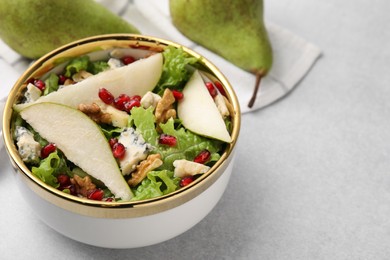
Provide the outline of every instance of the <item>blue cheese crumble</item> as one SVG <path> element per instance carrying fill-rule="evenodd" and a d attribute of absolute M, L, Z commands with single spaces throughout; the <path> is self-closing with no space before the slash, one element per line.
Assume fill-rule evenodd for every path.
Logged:
<path fill-rule="evenodd" d="M 141 134 L 139 134 L 133 127 L 129 127 L 124 129 L 124 130 L 118 138 L 118 142 L 123 144 L 126 148 L 126 152 L 124 158 L 119 161 L 122 175 L 127 175 L 134 171 L 139 162 L 146 159 L 149 152 L 153 148 L 151 144 L 147 143 L 144 139 Z"/>
<path fill-rule="evenodd" d="M 41 145 L 36 141 L 34 140 L 34 136 L 27 128 L 19 126 L 17 126 L 15 130 L 15 132 L 17 143 L 18 151 L 20 156 L 24 162 L 32 163 L 39 162 L 40 153 L 41 149 Z"/>
<path fill-rule="evenodd" d="M 24 95 L 26 101 L 24 102 L 26 103 L 30 103 L 35 101 L 39 98 L 41 97 L 42 93 L 43 92 L 34 85 L 30 83 L 27 85 L 27 89 Z"/>

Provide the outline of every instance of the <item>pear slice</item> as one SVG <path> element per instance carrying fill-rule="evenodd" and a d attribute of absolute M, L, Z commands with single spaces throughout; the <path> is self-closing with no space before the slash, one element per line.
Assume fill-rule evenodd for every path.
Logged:
<path fill-rule="evenodd" d="M 42 102 L 37 104 L 32 105 L 24 109 L 20 113 L 21 117 L 25 120 L 44 138 L 48 141 L 54 143 L 64 153 L 67 158 L 86 172 L 97 179 L 102 181 L 110 190 L 115 196 L 125 200 L 129 200 L 134 196 L 121 173 L 107 141 L 99 127 L 87 116 L 79 110 L 59 104 Z"/>
<path fill-rule="evenodd" d="M 110 70 L 104 71 L 75 84 L 64 87 L 57 91 L 41 97 L 35 101 L 30 103 L 18 104 L 14 106 L 15 111 L 19 111 L 26 107 L 36 103 L 45 102 L 49 102 L 61 104 L 76 108 L 80 103 L 89 104 L 99 99 L 98 92 L 100 88 L 105 88 L 112 93 L 115 97 L 121 94 L 126 94 L 130 96 L 134 95 L 138 95 L 142 96 L 155 87 L 161 77 L 163 62 L 163 57 L 161 53 L 157 53 L 147 58 L 141 59 L 128 65 Z"/>
<path fill-rule="evenodd" d="M 210 94 L 205 86 L 205 84 L 199 72 L 196 70 L 188 81 L 183 90 L 184 98 L 179 101 L 177 109 L 178 117 L 182 120 L 182 124 L 189 130 L 200 135 L 201 135 L 226 142 L 232 142 L 231 137 L 227 130 L 226 126 L 222 117 Z"/>

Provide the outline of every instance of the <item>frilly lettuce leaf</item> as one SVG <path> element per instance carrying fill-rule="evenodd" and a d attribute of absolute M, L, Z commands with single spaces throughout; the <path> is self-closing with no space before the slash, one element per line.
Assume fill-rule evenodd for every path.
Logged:
<path fill-rule="evenodd" d="M 170 46 L 164 50 L 163 54 L 164 60 L 163 71 L 159 82 L 154 92 L 160 94 L 164 92 L 165 88 L 179 89 L 183 88 L 185 82 L 187 82 L 191 74 L 188 68 L 188 65 L 196 64 L 198 60 L 197 59 L 186 54 L 182 48 L 177 48 Z"/>
<path fill-rule="evenodd" d="M 59 78 L 55 73 L 51 73 L 47 79 L 45 81 L 45 89 L 43 93 L 43 95 L 46 95 L 52 92 L 54 92 L 58 90 L 59 86 L 58 81 L 59 83 Z"/>
<path fill-rule="evenodd" d="M 148 199 L 161 196 L 170 193 L 174 191 L 179 187 L 179 183 L 180 179 L 173 177 L 173 172 L 166 170 L 162 170 L 160 171 L 152 171 L 147 174 L 147 178 L 144 179 L 134 192 L 135 195 L 132 200 L 141 200 Z"/>
<path fill-rule="evenodd" d="M 70 77 L 79 72 L 83 70 L 87 71 L 95 75 L 96 74 L 105 70 L 109 68 L 108 62 L 104 61 L 96 61 L 92 62 L 88 56 L 82 56 L 73 59 L 69 62 L 65 68 L 65 74 L 63 74 L 67 77 Z"/>
<path fill-rule="evenodd" d="M 75 58 L 71 60 L 65 68 L 65 75 L 66 77 L 70 77 L 76 73 L 83 70 L 87 70 L 89 62 L 89 57 L 87 56 L 80 56 L 82 57 Z"/>
<path fill-rule="evenodd" d="M 161 146 L 159 147 L 159 151 L 163 158 L 163 168 L 171 170 L 173 169 L 173 163 L 175 160 L 182 159 L 192 160 L 202 151 L 206 149 L 210 151 L 212 159 L 215 163 L 220 157 L 218 153 L 221 149 L 223 144 L 221 141 L 215 140 L 200 136 L 192 132 L 181 127 L 179 129 L 175 129 L 174 125 L 174 121 L 171 117 L 165 124 L 160 124 L 162 131 L 166 134 L 171 135 L 176 137 L 177 141 L 177 145 L 173 147 Z"/>
<path fill-rule="evenodd" d="M 146 108 L 140 107 L 134 107 L 131 111 L 131 115 L 129 120 L 130 124 L 130 126 L 135 125 L 137 131 L 141 134 L 145 141 L 149 143 L 155 147 L 158 143 L 158 134 L 155 127 L 155 116 L 154 116 L 152 108 L 144 109 Z"/>
<path fill-rule="evenodd" d="M 55 188 L 57 188 L 59 185 L 57 181 L 56 175 L 60 172 L 64 170 L 67 171 L 66 163 L 64 159 L 59 156 L 58 151 L 49 154 L 49 156 L 42 160 L 41 161 L 39 167 L 32 167 L 32 173 L 45 183 Z"/>
<path fill-rule="evenodd" d="M 118 136 L 122 131 L 123 133 L 123 129 L 118 127 L 114 127 L 106 125 L 104 127 L 100 126 L 101 129 L 105 136 L 108 140 L 111 138 Z"/>
<path fill-rule="evenodd" d="M 96 74 L 105 70 L 109 68 L 109 66 L 107 62 L 105 61 L 95 61 L 90 63 L 88 67 L 87 71 L 95 75 Z"/>

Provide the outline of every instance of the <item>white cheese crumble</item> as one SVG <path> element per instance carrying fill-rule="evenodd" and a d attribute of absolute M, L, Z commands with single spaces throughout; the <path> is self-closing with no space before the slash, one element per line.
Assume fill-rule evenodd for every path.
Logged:
<path fill-rule="evenodd" d="M 142 97 L 140 104 L 141 102 L 142 107 L 144 107 L 146 109 L 150 107 L 153 107 L 153 111 L 156 108 L 157 104 L 161 99 L 161 97 L 157 94 L 153 93 L 149 91 Z"/>
<path fill-rule="evenodd" d="M 210 168 L 211 167 L 202 164 L 191 161 L 185 160 L 186 159 L 182 159 L 180 160 L 175 160 L 173 163 L 174 168 L 175 166 L 174 172 L 174 176 L 177 177 L 193 176 L 193 175 L 206 173 Z"/>
<path fill-rule="evenodd" d="M 118 68 L 124 66 L 124 64 L 118 59 L 114 58 L 110 58 L 107 63 L 108 63 L 108 64 L 111 70 L 112 69 Z"/>

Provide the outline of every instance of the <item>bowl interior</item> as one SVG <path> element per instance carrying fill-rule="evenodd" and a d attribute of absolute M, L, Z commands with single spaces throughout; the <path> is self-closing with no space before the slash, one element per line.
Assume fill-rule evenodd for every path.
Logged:
<path fill-rule="evenodd" d="M 6 103 L 3 116 L 3 136 L 6 148 L 12 163 L 18 174 L 23 174 L 31 188 L 41 196 L 50 201 L 56 203 L 65 204 L 64 208 L 74 207 L 74 203 L 85 206 L 122 209 L 129 208 L 138 208 L 144 211 L 147 208 L 156 207 L 161 209 L 173 207 L 191 199 L 206 189 L 222 174 L 224 169 L 228 166 L 234 148 L 238 138 L 240 126 L 240 110 L 237 98 L 232 87 L 224 76 L 213 64 L 203 57 L 195 52 L 185 47 L 175 43 L 158 38 L 127 34 L 114 34 L 87 38 L 64 46 L 49 53 L 35 62 L 18 80 L 11 91 Z M 122 52 L 137 57 L 144 57 L 156 52 L 161 52 L 168 46 L 172 46 L 183 49 L 188 54 L 198 59 L 197 68 L 204 72 L 211 80 L 220 82 L 224 87 L 228 98 L 234 109 L 234 114 L 232 117 L 232 142 L 228 144 L 219 161 L 206 173 L 202 175 L 189 185 L 176 191 L 166 195 L 151 199 L 136 201 L 103 202 L 90 200 L 66 194 L 46 184 L 32 174 L 20 157 L 12 137 L 11 128 L 11 124 L 13 116 L 13 106 L 22 96 L 27 82 L 32 78 L 40 78 L 44 79 L 50 72 L 54 72 L 62 70 L 69 58 L 84 55 L 89 55 L 92 60 L 97 60 L 105 58 L 114 48 Z"/>

